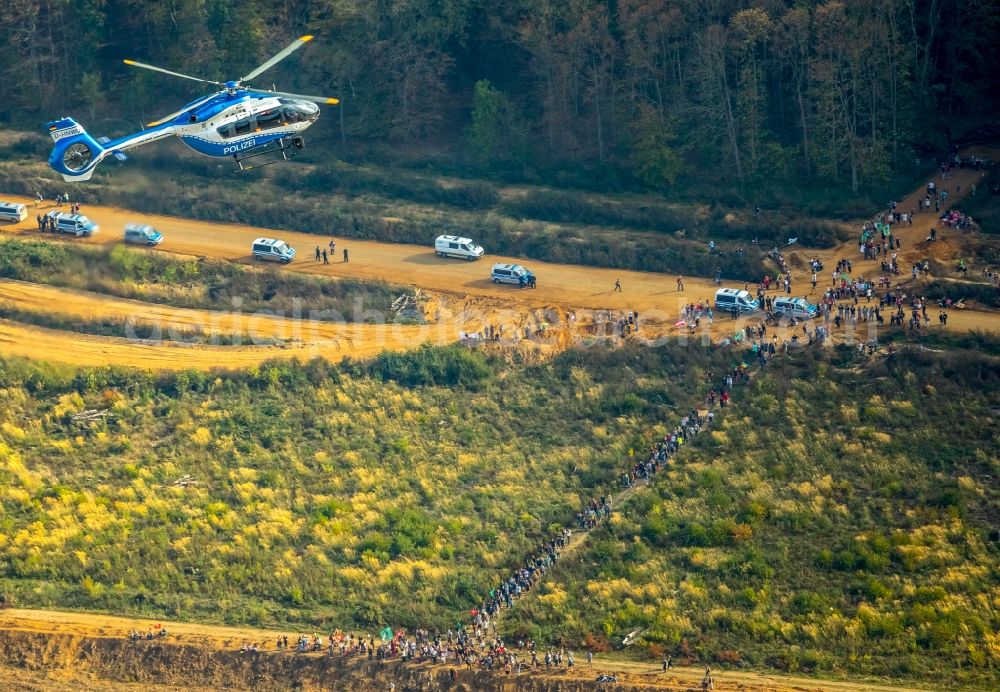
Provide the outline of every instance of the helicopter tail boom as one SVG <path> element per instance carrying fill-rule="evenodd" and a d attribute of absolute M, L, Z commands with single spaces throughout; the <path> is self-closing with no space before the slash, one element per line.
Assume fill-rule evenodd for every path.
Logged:
<path fill-rule="evenodd" d="M 51 167 L 62 175 L 65 180 L 71 182 L 88 180 L 92 176 L 94 168 L 109 152 L 89 135 L 84 128 L 71 118 L 66 117 L 48 123 L 48 130 L 55 144 L 48 161 Z"/>

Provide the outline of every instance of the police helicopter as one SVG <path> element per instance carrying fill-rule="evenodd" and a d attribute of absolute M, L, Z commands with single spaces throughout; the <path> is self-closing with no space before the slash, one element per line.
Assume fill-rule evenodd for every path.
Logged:
<path fill-rule="evenodd" d="M 233 158 L 241 171 L 254 167 L 245 161 L 269 154 L 267 164 L 290 158 L 305 145 L 301 134 L 319 118 L 320 110 L 316 104 L 339 104 L 338 98 L 295 94 L 250 87 L 247 83 L 275 65 L 312 39 L 312 35 L 305 35 L 292 42 L 284 49 L 242 78 L 224 83 L 198 78 L 131 60 L 123 61 L 128 65 L 217 86 L 220 90 L 189 103 L 178 111 L 151 123 L 141 132 L 116 139 L 100 137 L 95 140 L 73 118 L 65 117 L 47 124 L 55 145 L 48 159 L 49 165 L 67 181 L 87 181 L 100 161 L 110 155 L 124 162 L 127 150 L 174 135 L 197 152 L 214 157 Z"/>

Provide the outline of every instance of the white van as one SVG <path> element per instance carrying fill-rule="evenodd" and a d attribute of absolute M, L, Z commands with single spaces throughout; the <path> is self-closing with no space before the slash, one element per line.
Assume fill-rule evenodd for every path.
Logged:
<path fill-rule="evenodd" d="M 810 319 L 816 317 L 819 311 L 818 306 L 810 303 L 803 298 L 779 297 L 772 302 L 772 309 L 775 315 L 782 316 L 793 317 L 797 319 Z"/>
<path fill-rule="evenodd" d="M 97 232 L 99 228 L 97 224 L 88 219 L 85 215 L 52 211 L 47 214 L 48 218 L 55 223 L 55 230 L 61 233 L 68 233 L 77 236 L 90 236 Z"/>
<path fill-rule="evenodd" d="M 18 222 L 27 219 L 28 215 L 27 209 L 25 204 L 20 203 L 0 202 L 0 220 Z"/>
<path fill-rule="evenodd" d="M 536 281 L 535 276 L 527 269 L 521 265 L 511 264 L 497 263 L 493 265 L 491 273 L 491 279 L 495 284 L 506 283 L 517 284 L 522 288 L 528 286 L 534 288 Z"/>
<path fill-rule="evenodd" d="M 746 290 L 727 288 L 722 288 L 717 291 L 715 297 L 715 306 L 716 310 L 722 313 L 731 313 L 734 309 L 740 314 L 754 312 L 760 308 L 759 302 Z"/>
<path fill-rule="evenodd" d="M 294 259 L 296 254 L 295 250 L 283 241 L 275 239 L 263 238 L 258 238 L 253 242 L 251 250 L 254 257 L 258 260 L 264 260 L 277 261 L 286 264 L 290 262 Z"/>
<path fill-rule="evenodd" d="M 484 249 L 470 239 L 451 235 L 443 235 L 436 238 L 435 243 L 435 250 L 438 256 L 443 257 L 453 257 L 472 261 L 481 258 L 484 254 Z"/>
<path fill-rule="evenodd" d="M 162 234 L 154 228 L 148 225 L 129 223 L 124 227 L 124 241 L 130 243 L 142 244 L 152 246 L 157 245 L 162 242 L 163 238 Z"/>

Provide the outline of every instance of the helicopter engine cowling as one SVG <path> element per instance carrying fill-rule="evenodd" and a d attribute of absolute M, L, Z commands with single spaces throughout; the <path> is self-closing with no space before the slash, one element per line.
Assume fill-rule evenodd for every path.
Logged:
<path fill-rule="evenodd" d="M 48 159 L 49 165 L 63 176 L 66 181 L 85 181 L 90 179 L 96 166 L 109 152 L 96 141 L 77 123 L 71 118 L 64 118 L 60 120 L 48 123 L 48 129 L 55 145 Z"/>

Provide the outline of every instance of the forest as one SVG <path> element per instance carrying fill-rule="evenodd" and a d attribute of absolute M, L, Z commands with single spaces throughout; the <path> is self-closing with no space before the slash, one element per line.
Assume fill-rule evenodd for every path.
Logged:
<path fill-rule="evenodd" d="M 38 130 L 47 119 L 72 112 L 93 132 L 115 136 L 131 131 L 204 92 L 194 83 L 127 67 L 121 60 L 128 57 L 208 79 L 235 79 L 302 33 L 318 36 L 308 48 L 267 74 L 258 86 L 327 93 L 343 100 L 311 133 L 320 157 L 337 158 L 350 152 L 439 165 L 494 176 L 609 189 L 627 188 L 674 192 L 702 181 L 721 181 L 733 187 L 769 181 L 813 182 L 856 193 L 940 151 L 972 121 L 995 106 L 1000 80 L 994 67 L 1000 57 L 1000 6 L 963 0 L 833 0 L 825 2 L 774 0 L 540 0 L 493 3 L 482 0 L 163 0 L 7 0 L 0 21 L 6 39 L 0 47 L 0 63 L 5 85 L 0 121 L 13 127 Z"/>

